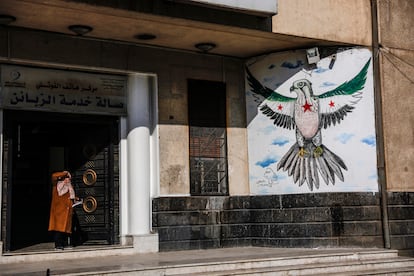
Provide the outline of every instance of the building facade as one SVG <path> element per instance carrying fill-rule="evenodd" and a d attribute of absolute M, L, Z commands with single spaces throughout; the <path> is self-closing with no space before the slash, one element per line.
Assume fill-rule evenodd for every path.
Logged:
<path fill-rule="evenodd" d="M 85 239 L 82 246 L 123 246 L 141 252 L 243 246 L 310 247 L 389 247 L 410 251 L 412 239 L 410 210 L 412 206 L 410 156 L 413 146 L 409 91 L 408 85 L 412 84 L 412 30 L 403 26 L 413 25 L 410 15 L 414 8 L 410 1 L 362 1 L 247 1 L 244 6 L 228 1 L 58 1 L 31 1 L 3 1 L 0 5 L 2 24 L 0 30 L 2 147 L 1 238 L 4 252 L 44 250 L 52 240 L 47 228 L 51 193 L 50 175 L 52 171 L 66 169 L 72 171 L 76 191 L 84 200 L 84 204 L 75 208 Z M 395 38 L 396 30 L 407 35 Z M 395 105 L 402 106 L 396 116 Z"/>

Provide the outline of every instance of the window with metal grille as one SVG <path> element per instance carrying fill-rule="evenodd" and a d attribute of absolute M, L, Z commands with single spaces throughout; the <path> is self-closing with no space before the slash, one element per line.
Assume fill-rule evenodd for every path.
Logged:
<path fill-rule="evenodd" d="M 226 92 L 224 83 L 200 80 L 188 80 L 188 96 L 189 118 L 190 162 L 190 191 L 192 195 L 227 195 L 228 191 L 227 176 L 226 119 Z"/>

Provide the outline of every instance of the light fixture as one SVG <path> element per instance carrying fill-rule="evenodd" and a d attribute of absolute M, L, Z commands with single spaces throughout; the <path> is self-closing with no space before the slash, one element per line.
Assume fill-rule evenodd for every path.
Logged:
<path fill-rule="evenodd" d="M 135 38 L 139 40 L 152 40 L 156 38 L 156 35 L 148 33 L 143 33 L 135 35 Z"/>
<path fill-rule="evenodd" d="M 217 47 L 217 45 L 213 43 L 209 43 L 210 42 L 206 43 L 199 43 L 194 45 L 196 48 L 205 53 L 206 53 Z"/>
<path fill-rule="evenodd" d="M 93 29 L 92 27 L 85 25 L 72 25 L 67 28 L 76 34 L 80 36 L 84 35 L 92 31 Z"/>
<path fill-rule="evenodd" d="M 15 21 L 16 21 L 16 17 L 9 15 L 4 14 L 0 14 L 0 25 L 7 25 Z"/>

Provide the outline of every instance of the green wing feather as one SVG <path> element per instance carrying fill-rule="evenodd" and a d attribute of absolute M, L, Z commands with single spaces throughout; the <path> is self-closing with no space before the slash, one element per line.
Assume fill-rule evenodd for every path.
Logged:
<path fill-rule="evenodd" d="M 251 88 L 253 93 L 257 94 L 262 96 L 269 101 L 276 101 L 285 102 L 294 101 L 297 99 L 295 98 L 287 97 L 280 94 L 274 91 L 269 88 L 262 85 L 252 74 L 246 66 L 247 78 L 247 79 Z"/>
<path fill-rule="evenodd" d="M 320 99 L 341 95 L 351 95 L 356 92 L 362 90 L 364 87 L 367 75 L 367 73 L 371 59 L 370 58 L 361 70 L 354 78 L 350 80 L 345 82 L 333 90 L 327 92 L 318 96 Z"/>
<path fill-rule="evenodd" d="M 282 127 L 288 129 L 295 128 L 295 124 L 293 116 L 294 108 L 294 104 L 297 98 L 292 98 L 284 96 L 274 91 L 267 87 L 262 85 L 251 73 L 246 66 L 247 78 L 248 82 L 253 93 L 261 96 L 265 98 L 265 100 L 261 101 L 260 108 L 261 112 L 272 120 L 276 126 Z"/>

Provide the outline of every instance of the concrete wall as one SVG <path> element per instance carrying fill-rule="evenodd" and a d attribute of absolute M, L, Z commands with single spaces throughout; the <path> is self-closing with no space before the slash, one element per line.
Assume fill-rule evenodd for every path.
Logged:
<path fill-rule="evenodd" d="M 169 56 L 173 63 L 168 65 L 166 75 L 160 74 L 159 109 L 160 133 L 160 195 L 189 194 L 189 145 L 187 109 L 187 79 L 197 79 L 226 82 L 227 102 L 227 132 L 229 183 L 235 183 L 229 186 L 230 194 L 248 194 L 247 175 L 247 146 L 245 126 L 245 121 L 239 116 L 245 112 L 242 104 L 244 99 L 240 93 L 243 85 L 242 68 L 238 60 L 227 60 L 223 58 L 201 56 L 199 64 L 195 62 L 193 55 L 181 55 L 177 57 Z M 233 175 L 234 171 L 241 172 Z"/>
<path fill-rule="evenodd" d="M 371 45 L 371 13 L 370 0 L 278 0 L 278 14 L 273 17 L 273 32 L 306 37 L 310 37 L 346 43 L 361 45 Z"/>
<path fill-rule="evenodd" d="M 380 52 L 381 80 L 385 153 L 385 162 L 387 183 L 388 191 L 403 191 L 405 192 L 414 191 L 414 157 L 414 116 L 413 112 L 414 99 L 413 94 L 414 72 L 414 1 L 408 0 L 397 0 L 393 1 L 385 0 L 379 0 L 378 3 Z"/>
<path fill-rule="evenodd" d="M 188 195 L 190 190 L 189 185 L 188 123 L 187 112 L 187 78 L 226 82 L 227 92 L 228 158 L 229 175 L 229 190 L 231 194 L 241 195 L 248 193 L 247 150 L 247 144 L 245 127 L 244 102 L 243 64 L 241 60 L 216 56 L 190 53 L 118 43 L 34 31 L 0 28 L 0 60 L 5 63 L 10 62 L 18 62 L 24 65 L 54 66 L 63 68 L 84 69 L 96 71 L 117 72 L 123 74 L 130 72 L 141 72 L 156 73 L 158 81 L 159 150 L 160 184 L 160 195 Z"/>

